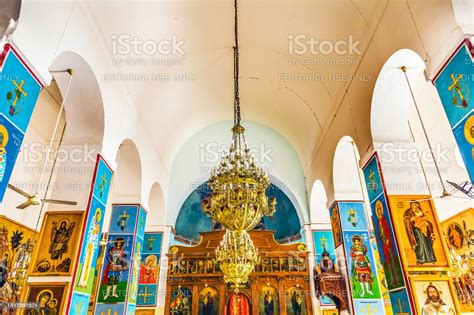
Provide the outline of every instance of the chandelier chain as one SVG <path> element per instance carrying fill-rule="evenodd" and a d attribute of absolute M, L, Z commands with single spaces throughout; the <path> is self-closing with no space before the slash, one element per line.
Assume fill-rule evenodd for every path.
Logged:
<path fill-rule="evenodd" d="M 234 39 L 235 41 L 233 50 L 234 52 L 234 125 L 236 126 L 240 125 L 241 118 L 240 109 L 239 83 L 239 57 L 238 34 L 238 9 L 237 0 L 234 0 Z"/>

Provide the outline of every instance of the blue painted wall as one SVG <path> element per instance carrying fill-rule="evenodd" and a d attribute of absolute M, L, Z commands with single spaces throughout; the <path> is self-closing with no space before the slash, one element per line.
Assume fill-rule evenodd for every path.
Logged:
<path fill-rule="evenodd" d="M 177 236 L 196 243 L 200 238 L 199 233 L 202 232 L 212 231 L 214 228 L 214 224 L 205 213 L 201 209 L 201 199 L 211 192 L 206 182 L 193 191 L 187 198 L 181 207 L 176 221 L 175 228 Z M 267 191 L 267 195 L 271 197 L 276 197 L 277 201 L 277 208 L 273 217 L 264 217 L 264 229 L 269 230 L 275 230 L 275 240 L 282 240 L 300 235 L 301 225 L 295 207 L 285 193 L 276 186 L 272 184 Z"/>

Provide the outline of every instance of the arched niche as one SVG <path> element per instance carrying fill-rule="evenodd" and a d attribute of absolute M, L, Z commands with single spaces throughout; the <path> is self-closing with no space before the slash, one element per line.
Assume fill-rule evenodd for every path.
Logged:
<path fill-rule="evenodd" d="M 53 62 L 50 67 L 53 78 L 49 86 L 45 86 L 40 94 L 27 131 L 24 140 L 23 145 L 10 182 L 32 195 L 37 189 L 39 196 L 55 199 L 73 201 L 77 202 L 77 206 L 50 204 L 45 204 L 42 210 L 86 210 L 91 183 L 97 155 L 100 151 L 104 132 L 104 112 L 100 88 L 92 70 L 86 61 L 76 53 L 63 52 Z M 16 210 L 15 207 L 25 201 L 22 196 L 8 189 L 5 197 L 4 208 L 12 210 L 7 212 L 13 219 L 20 220 L 28 226 L 35 227 L 38 217 L 40 206 L 31 206 L 23 210 Z M 60 119 L 53 141 L 52 151 L 47 155 L 48 150 L 58 115 Z M 59 111 L 64 101 L 63 112 Z M 72 75 L 65 70 L 72 69 Z"/>
<path fill-rule="evenodd" d="M 410 97 L 410 92 L 407 88 L 406 80 L 403 72 L 400 67 L 405 66 L 407 69 L 407 75 L 411 82 L 414 82 L 423 72 L 426 67 L 421 57 L 414 51 L 407 49 L 402 49 L 393 54 L 385 63 L 380 72 L 375 85 L 372 99 L 370 120 L 372 137 L 374 142 L 410 141 L 410 134 L 408 126 Z"/>
<path fill-rule="evenodd" d="M 75 209 L 84 210 L 87 206 L 89 192 L 88 185 L 91 183 L 97 155 L 101 150 L 104 133 L 104 107 L 99 84 L 91 67 L 81 56 L 73 52 L 63 52 L 58 55 L 50 66 L 50 70 L 62 96 L 66 98 L 64 104 L 66 125 L 56 165 L 55 185 L 64 189 L 52 190 L 50 198 L 72 200 L 79 202 Z M 64 209 L 64 207 L 54 205 L 50 209 Z M 72 70 L 71 74 L 65 70 Z"/>
<path fill-rule="evenodd" d="M 457 145 L 435 86 L 431 82 L 427 81 L 423 73 L 425 65 L 421 57 L 412 50 L 402 49 L 393 54 L 384 65 L 377 80 L 373 95 L 371 113 L 371 129 L 375 148 L 378 152 L 382 166 L 386 186 L 388 194 L 432 194 L 438 210 L 439 217 L 444 218 L 468 207 L 468 201 L 455 198 L 448 199 L 440 198 L 443 188 L 430 152 L 425 134 L 413 100 L 414 96 L 425 129 L 433 149 L 443 182 L 448 189 L 453 190 L 445 181 L 461 182 L 469 179 L 468 175 L 462 162 L 456 156 L 458 149 Z M 406 77 L 401 69 L 406 66 Z M 410 85 L 413 92 L 413 98 L 410 91 Z"/>
<path fill-rule="evenodd" d="M 334 196 L 335 200 L 363 200 L 364 198 L 361 182 L 361 178 L 359 164 L 360 156 L 354 140 L 349 136 L 343 136 L 339 141 L 336 147 L 333 163 L 333 174 Z"/>
<path fill-rule="evenodd" d="M 147 229 L 151 229 L 157 226 L 163 226 L 165 223 L 165 206 L 163 196 L 163 192 L 161 186 L 157 181 L 151 186 L 148 202 L 147 228 Z"/>
<path fill-rule="evenodd" d="M 311 190 L 310 201 L 310 208 L 311 224 L 330 224 L 330 219 L 329 212 L 327 206 L 328 199 L 325 188 L 322 182 L 319 179 L 314 182 Z"/>
<path fill-rule="evenodd" d="M 125 139 L 120 145 L 116 157 L 116 161 L 117 167 L 115 171 L 113 180 L 109 207 L 114 203 L 132 203 L 136 204 L 141 203 L 142 181 L 142 167 L 139 152 L 135 143 L 130 139 Z M 107 231 L 109 226 L 111 211 L 107 209 L 104 221 L 104 227 L 103 231 Z"/>
<path fill-rule="evenodd" d="M 18 21 L 20 14 L 22 2 L 21 0 L 0 0 L 0 39 L 6 35 L 11 34 L 14 30 Z"/>

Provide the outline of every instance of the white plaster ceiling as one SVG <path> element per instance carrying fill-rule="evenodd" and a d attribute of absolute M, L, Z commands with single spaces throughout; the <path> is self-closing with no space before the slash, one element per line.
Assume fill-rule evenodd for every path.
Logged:
<path fill-rule="evenodd" d="M 348 81 L 328 82 L 313 80 L 309 82 L 295 81 L 280 81 L 279 76 L 286 73 L 311 73 L 326 77 L 336 74 L 350 74 L 356 71 L 357 65 L 347 66 L 322 66 L 318 65 L 296 66 L 289 64 L 293 58 L 362 58 L 368 42 L 386 5 L 385 1 L 376 0 L 276 1 L 261 1 L 239 0 L 240 9 L 241 93 L 243 118 L 270 126 L 289 140 L 298 152 L 304 168 L 310 163 L 315 149 L 344 95 Z M 138 37 L 143 40 L 156 40 L 170 39 L 174 33 L 182 41 L 185 53 L 182 64 L 173 66 L 121 66 L 116 69 L 123 73 L 137 73 L 145 75 L 160 73 L 177 73 L 197 76 L 192 82 L 127 82 L 129 98 L 139 109 L 143 121 L 153 139 L 156 148 L 166 165 L 170 166 L 179 147 L 195 132 L 215 122 L 232 119 L 232 88 L 233 1 L 227 0 L 206 1 L 189 0 L 180 1 L 88 1 L 87 4 L 93 20 L 104 42 L 104 48 L 111 56 L 113 35 L 125 34 Z M 354 40 L 361 40 L 359 47 L 362 55 L 318 55 L 288 56 L 288 38 L 289 34 L 313 36 L 318 40 L 342 40 L 351 35 Z M 368 90 L 373 84 L 365 84 Z"/>

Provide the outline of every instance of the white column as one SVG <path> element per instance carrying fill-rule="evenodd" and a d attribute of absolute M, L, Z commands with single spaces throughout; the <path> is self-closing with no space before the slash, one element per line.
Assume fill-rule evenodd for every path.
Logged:
<path fill-rule="evenodd" d="M 310 286 L 310 291 L 312 304 L 313 314 L 316 315 L 321 315 L 321 310 L 319 301 L 316 297 L 316 291 L 314 281 L 315 254 L 314 249 L 314 243 L 313 238 L 312 229 L 310 224 L 304 224 L 304 228 L 306 236 L 307 248 L 309 253 L 308 258 L 308 264 L 310 279 L 309 278 Z"/>
<path fill-rule="evenodd" d="M 162 247 L 161 250 L 160 264 L 159 281 L 157 295 L 157 305 L 155 313 L 157 315 L 163 315 L 166 313 L 164 307 L 165 309 L 166 296 L 167 292 L 166 291 L 167 282 L 168 266 L 168 259 L 167 255 L 171 237 L 171 227 L 166 225 L 163 229 Z"/>

